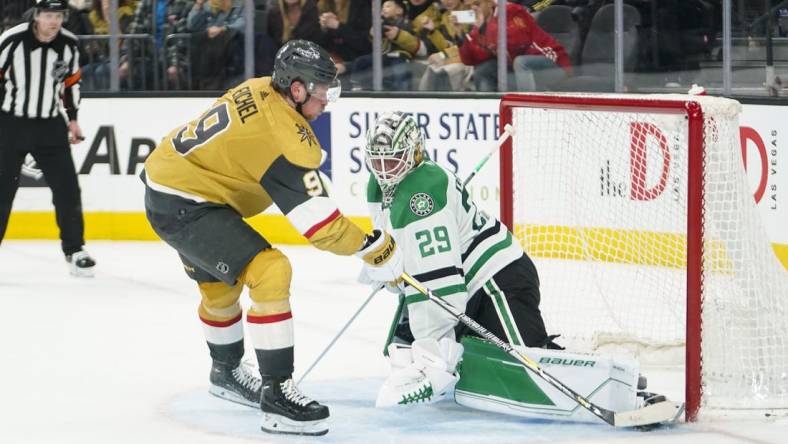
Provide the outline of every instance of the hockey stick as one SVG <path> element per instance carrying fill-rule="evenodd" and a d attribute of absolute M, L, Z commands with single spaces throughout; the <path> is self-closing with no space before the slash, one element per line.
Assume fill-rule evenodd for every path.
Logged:
<path fill-rule="evenodd" d="M 492 156 L 499 150 L 502 145 L 508 138 L 514 134 L 514 129 L 511 124 L 506 124 L 504 128 L 504 132 L 499 136 L 496 146 L 489 151 L 481 160 L 476 166 L 469 176 L 465 180 L 463 183 L 463 188 L 467 185 Z"/>
<path fill-rule="evenodd" d="M 299 385 L 327 353 L 341 336 L 369 303 L 372 299 L 384 286 L 384 284 L 380 284 L 375 287 L 368 297 L 330 342 L 310 366 L 301 376 L 296 384 Z"/>
<path fill-rule="evenodd" d="M 432 292 L 406 273 L 402 273 L 400 277 L 406 282 L 476 333 L 491 342 L 497 347 L 511 356 L 536 375 L 576 402 L 581 406 L 610 425 L 617 427 L 631 427 L 651 425 L 674 421 L 680 416 L 684 409 L 684 405 L 666 401 L 659 402 L 634 410 L 622 412 L 615 412 L 601 407 L 593 403 L 552 376 L 540 367 L 538 363 L 500 339 L 468 316 L 450 304 L 436 296 Z"/>

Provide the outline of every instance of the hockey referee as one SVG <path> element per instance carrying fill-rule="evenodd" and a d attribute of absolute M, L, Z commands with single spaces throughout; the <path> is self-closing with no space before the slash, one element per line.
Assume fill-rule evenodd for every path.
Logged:
<path fill-rule="evenodd" d="M 37 0 L 30 22 L 13 27 L 0 35 L 0 243 L 6 231 L 14 197 L 19 186 L 20 172 L 27 154 L 31 154 L 52 192 L 55 212 L 64 254 L 74 276 L 92 276 L 95 262 L 84 250 L 84 225 L 79 185 L 69 145 L 83 140 L 82 133 L 77 121 L 77 112 L 80 100 L 79 85 L 81 76 L 76 36 L 62 28 L 67 12 L 67 0 Z M 67 125 L 63 115 L 63 109 L 68 121 Z"/>

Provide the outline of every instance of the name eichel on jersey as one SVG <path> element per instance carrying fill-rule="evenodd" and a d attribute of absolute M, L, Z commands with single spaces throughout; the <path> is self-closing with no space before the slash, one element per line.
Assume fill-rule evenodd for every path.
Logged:
<path fill-rule="evenodd" d="M 0 36 L 0 112 L 24 118 L 55 118 L 61 115 L 60 100 L 70 120 L 75 120 L 80 100 L 79 82 L 80 78 L 78 42 L 77 37 L 63 28 L 53 41 L 46 43 L 39 42 L 33 34 L 30 23 L 23 23 L 8 30 Z"/>
<path fill-rule="evenodd" d="M 258 113 L 258 109 L 255 102 L 250 86 L 245 86 L 232 93 L 232 98 L 236 107 L 237 112 L 242 123 L 245 123 L 248 118 Z M 266 97 L 262 96 L 262 100 Z"/>

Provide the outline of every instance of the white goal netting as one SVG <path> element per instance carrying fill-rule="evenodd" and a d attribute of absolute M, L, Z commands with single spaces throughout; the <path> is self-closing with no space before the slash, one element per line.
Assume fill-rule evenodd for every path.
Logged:
<path fill-rule="evenodd" d="M 741 106 L 735 101 L 721 98 L 671 95 L 609 95 L 610 107 L 574 106 L 570 95 L 556 95 L 564 98 L 558 110 L 551 105 L 519 103 L 511 108 L 514 129 L 512 166 L 513 224 L 518 237 L 539 268 L 542 293 L 542 309 L 549 332 L 560 333 L 570 349 L 599 350 L 610 344 L 626 348 L 644 360 L 677 349 L 683 357 L 687 328 L 701 328 L 701 413 L 715 409 L 767 409 L 788 407 L 788 275 L 777 260 L 761 222 L 744 170 L 739 139 L 738 114 Z M 687 323 L 687 223 L 703 225 L 702 313 L 699 320 Z M 688 131 L 688 115 L 680 109 L 651 109 L 617 106 L 617 100 L 631 105 L 640 100 L 696 101 L 704 112 L 702 146 L 693 147 Z M 688 214 L 688 177 L 703 173 L 702 219 L 694 221 Z M 689 149 L 703 149 L 703 171 L 690 170 L 688 158 Z"/>

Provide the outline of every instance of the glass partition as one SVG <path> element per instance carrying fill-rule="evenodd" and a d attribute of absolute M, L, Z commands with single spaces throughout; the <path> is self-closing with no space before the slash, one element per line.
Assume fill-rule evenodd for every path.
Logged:
<path fill-rule="evenodd" d="M 66 28 L 79 35 L 83 53 L 81 59 L 85 91 L 222 91 L 250 76 L 270 75 L 276 50 L 289 39 L 304 38 L 324 45 L 338 64 L 344 91 L 420 91 L 437 92 L 569 91 L 685 92 L 698 83 L 714 94 L 753 96 L 785 96 L 788 73 L 788 0 L 522 0 L 510 3 L 493 0 L 214 0 L 71 0 Z M 29 19 L 34 0 L 3 0 L 0 10 L 3 30 Z M 507 66 L 504 75 L 498 67 Z"/>
<path fill-rule="evenodd" d="M 766 0 L 757 1 L 749 0 L 735 0 L 732 5 L 733 29 L 731 45 L 732 84 L 733 93 L 747 95 L 766 95 L 777 96 L 783 89 L 782 79 L 788 80 L 788 1 Z"/>

